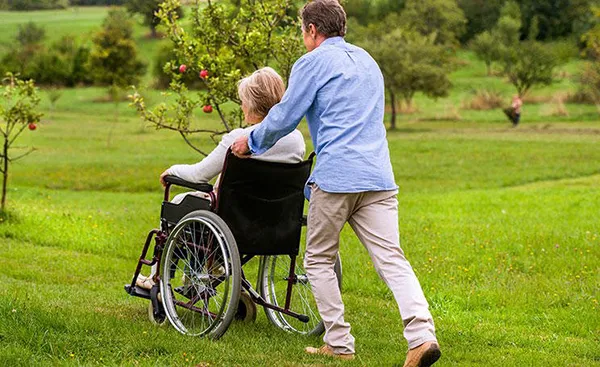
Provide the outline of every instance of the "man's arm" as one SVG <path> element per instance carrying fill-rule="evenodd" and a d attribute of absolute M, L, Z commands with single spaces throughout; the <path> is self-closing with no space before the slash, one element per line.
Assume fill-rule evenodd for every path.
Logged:
<path fill-rule="evenodd" d="M 289 83 L 288 88 L 280 103 L 274 106 L 270 111 L 259 127 L 252 131 L 249 137 L 241 137 L 236 141 L 232 147 L 232 151 L 238 156 L 243 156 L 249 151 L 257 155 L 262 154 L 272 147 L 278 140 L 292 132 L 298 125 L 312 104 L 316 96 L 317 91 L 324 82 L 317 79 L 318 69 L 314 62 L 314 58 L 307 58 L 303 57 L 297 61 L 292 70 Z"/>

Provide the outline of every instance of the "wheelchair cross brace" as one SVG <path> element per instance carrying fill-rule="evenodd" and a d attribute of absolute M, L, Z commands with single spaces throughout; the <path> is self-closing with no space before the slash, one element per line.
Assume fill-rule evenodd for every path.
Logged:
<path fill-rule="evenodd" d="M 297 283 L 297 278 L 294 272 L 296 260 L 296 256 L 290 256 L 291 260 L 290 273 L 287 279 L 288 285 L 287 289 L 285 307 L 283 308 L 269 303 L 257 292 L 253 288 L 250 282 L 246 278 L 242 269 L 242 288 L 248 292 L 253 302 L 260 306 L 268 308 L 295 318 L 304 323 L 308 323 L 310 319 L 308 316 L 291 311 L 289 309 L 293 284 Z M 241 260 L 242 266 L 254 257 L 254 255 L 245 255 Z"/>

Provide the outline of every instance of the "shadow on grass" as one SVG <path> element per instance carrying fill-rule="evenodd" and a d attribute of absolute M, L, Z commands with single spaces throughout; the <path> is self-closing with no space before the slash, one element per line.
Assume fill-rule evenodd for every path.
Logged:
<path fill-rule="evenodd" d="M 15 224 L 20 222 L 20 220 L 19 216 L 15 213 L 8 210 L 0 210 L 0 225 L 5 224 Z"/>

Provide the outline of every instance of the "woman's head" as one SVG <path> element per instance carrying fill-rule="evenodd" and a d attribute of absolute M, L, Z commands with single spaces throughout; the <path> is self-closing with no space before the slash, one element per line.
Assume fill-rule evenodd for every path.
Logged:
<path fill-rule="evenodd" d="M 265 67 L 256 71 L 251 75 L 241 80 L 238 85 L 238 93 L 241 101 L 245 119 L 247 123 L 254 124 L 262 121 L 267 115 L 269 111 L 275 104 L 279 103 L 285 92 L 285 85 L 282 78 L 276 71 L 269 67 Z"/>

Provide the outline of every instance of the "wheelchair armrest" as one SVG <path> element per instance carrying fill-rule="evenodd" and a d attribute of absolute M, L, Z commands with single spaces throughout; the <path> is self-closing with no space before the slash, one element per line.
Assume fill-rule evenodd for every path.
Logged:
<path fill-rule="evenodd" d="M 213 192 L 213 185 L 206 183 L 193 183 L 182 179 L 176 176 L 168 175 L 164 177 L 164 181 L 169 184 L 175 185 L 188 188 L 207 193 Z"/>

